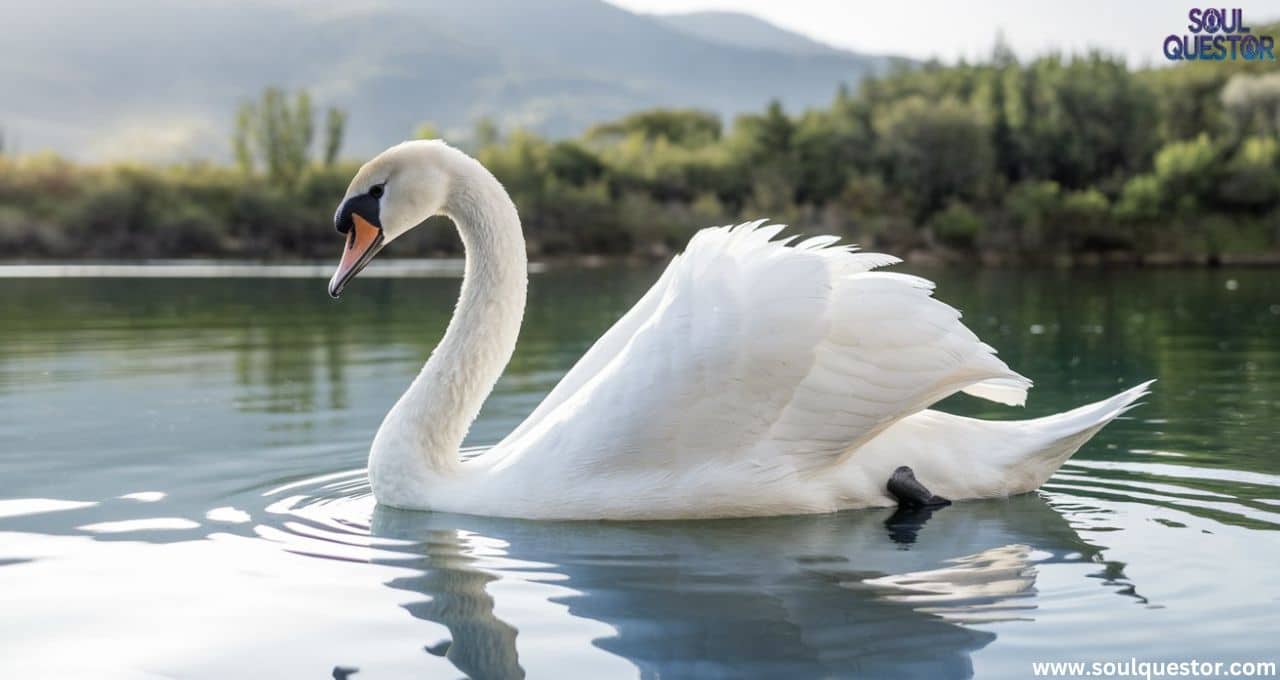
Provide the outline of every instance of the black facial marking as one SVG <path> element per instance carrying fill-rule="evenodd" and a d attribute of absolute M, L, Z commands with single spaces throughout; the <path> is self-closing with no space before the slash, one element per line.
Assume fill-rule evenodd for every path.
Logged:
<path fill-rule="evenodd" d="M 380 204 L 378 198 L 369 193 L 352 196 L 340 207 L 335 215 L 335 228 L 341 233 L 346 234 L 353 228 L 353 214 L 358 214 L 372 225 L 381 228 L 379 216 Z"/>

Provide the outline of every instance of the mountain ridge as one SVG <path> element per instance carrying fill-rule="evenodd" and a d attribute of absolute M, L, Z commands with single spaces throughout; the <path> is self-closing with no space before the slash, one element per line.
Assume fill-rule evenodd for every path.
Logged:
<path fill-rule="evenodd" d="M 336 105 L 351 112 L 345 153 L 363 156 L 404 138 L 421 122 L 432 122 L 452 137 L 465 136 L 475 118 L 489 117 L 505 129 L 522 127 L 553 136 L 573 135 L 593 125 L 643 108 L 699 107 L 726 116 L 758 110 L 775 97 L 791 111 L 827 103 L 840 85 L 886 70 L 893 59 L 838 50 L 799 49 L 810 40 L 758 20 L 725 13 L 699 19 L 701 34 L 671 25 L 683 20 L 633 13 L 598 0 L 471 0 L 464 5 L 444 0 L 368 0 L 335 8 L 318 8 L 300 0 L 230 0 L 205 9 L 157 0 L 122 0 L 108 7 L 53 0 L 38 8 L 14 11 L 7 39 L 0 42 L 0 89 L 21 95 L 0 102 L 0 125 L 23 152 L 49 148 L 76 159 L 227 157 L 227 133 L 237 104 L 269 85 L 309 89 L 317 105 Z M 735 25 L 791 38 L 754 46 Z M 723 40 L 708 39 L 709 21 L 725 24 Z"/>
<path fill-rule="evenodd" d="M 812 39 L 801 34 L 789 31 L 767 21 L 749 14 L 725 11 L 696 11 L 688 12 L 650 15 L 676 29 L 707 41 L 733 46 L 811 55 L 832 55 L 848 51 Z"/>

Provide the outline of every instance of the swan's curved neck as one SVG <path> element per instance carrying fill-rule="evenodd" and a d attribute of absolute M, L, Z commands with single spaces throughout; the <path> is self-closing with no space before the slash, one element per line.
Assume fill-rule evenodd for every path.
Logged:
<path fill-rule="evenodd" d="M 458 452 L 470 426 L 511 356 L 516 344 L 526 299 L 527 264 L 524 240 L 515 206 L 498 181 L 476 161 L 458 152 L 450 170 L 449 193 L 442 211 L 455 222 L 465 249 L 466 262 L 459 300 L 445 334 L 416 379 L 386 417 L 374 441 L 370 459 L 371 478 L 404 477 L 403 484 L 424 483 L 416 477 L 447 476 L 457 471 L 459 464 Z"/>

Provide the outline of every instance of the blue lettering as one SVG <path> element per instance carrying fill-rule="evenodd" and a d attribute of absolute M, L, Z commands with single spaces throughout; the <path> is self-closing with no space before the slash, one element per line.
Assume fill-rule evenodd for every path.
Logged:
<path fill-rule="evenodd" d="M 1241 56 L 1246 60 L 1255 60 L 1259 51 L 1259 40 L 1252 36 L 1246 36 L 1241 43 Z"/>
<path fill-rule="evenodd" d="M 1272 61 L 1276 61 L 1276 56 L 1274 52 L 1274 38 L 1271 36 L 1261 36 L 1260 41 L 1261 45 L 1258 58 Z"/>
<path fill-rule="evenodd" d="M 1212 57 L 1206 55 L 1210 48 L 1211 42 L 1211 36 L 1206 34 L 1196 36 L 1195 42 L 1196 46 L 1195 53 L 1195 57 L 1200 60 L 1208 59 Z"/>
<path fill-rule="evenodd" d="M 1212 8 L 1190 8 L 1187 13 L 1189 34 L 1170 34 L 1164 38 L 1162 47 L 1165 58 L 1171 61 L 1209 60 L 1214 61 L 1258 60 L 1277 61 L 1274 37 L 1269 35 L 1256 35 L 1245 22 L 1242 8 Z"/>
<path fill-rule="evenodd" d="M 1204 27 L 1206 32 L 1211 33 L 1215 33 L 1220 30 L 1222 22 L 1222 12 L 1217 9 L 1211 8 L 1204 11 Z"/>
<path fill-rule="evenodd" d="M 1232 11 L 1235 18 L 1235 23 L 1237 27 L 1237 32 L 1242 33 L 1242 34 L 1251 32 L 1251 28 L 1245 25 L 1243 21 L 1243 9 L 1237 8 Z"/>

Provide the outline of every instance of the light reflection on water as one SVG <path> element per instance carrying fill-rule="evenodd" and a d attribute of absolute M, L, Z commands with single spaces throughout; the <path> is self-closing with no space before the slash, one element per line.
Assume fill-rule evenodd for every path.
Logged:
<path fill-rule="evenodd" d="M 1280 588 L 1272 578 L 1280 549 L 1280 461 L 1272 455 L 1280 396 L 1280 304 L 1266 271 L 1067 273 L 941 272 L 939 290 L 1013 366 L 1036 378 L 1029 415 L 1051 413 L 1156 375 L 1161 381 L 1147 404 L 1107 429 L 1037 495 L 957 505 L 928 515 L 875 510 L 829 516 L 683 523 L 541 523 L 376 509 L 360 468 L 372 431 L 444 328 L 456 280 L 368 280 L 335 305 L 313 281 L 12 281 L 0 305 L 0 644 L 0 668 L 37 677 L 326 677 L 358 670 L 356 677 L 847 677 L 1026 677 L 1032 660 L 1269 659 L 1280 614 Z M 535 277 L 521 348 L 469 440 L 483 446 L 510 430 L 577 356 L 653 280 L 651 270 L 552 271 Z M 947 409 L 998 417 L 1009 410 L 955 398 Z"/>

